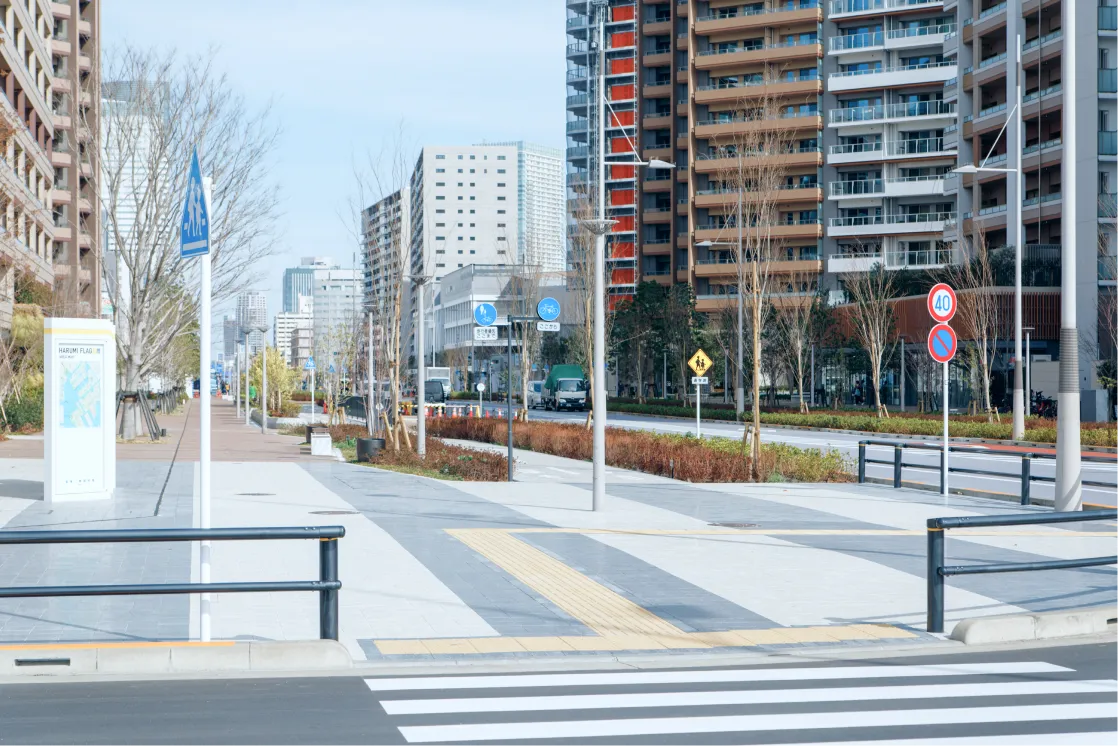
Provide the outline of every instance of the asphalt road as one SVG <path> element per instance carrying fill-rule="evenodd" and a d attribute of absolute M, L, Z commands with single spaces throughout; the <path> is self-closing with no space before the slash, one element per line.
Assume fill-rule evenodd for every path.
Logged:
<path fill-rule="evenodd" d="M 13 744 L 350 743 L 664 743 L 721 744 L 898 742 L 911 743 L 1114 744 L 1118 703 L 1114 643 L 1023 650 L 845 661 L 820 660 L 777 666 L 590 671 L 390 677 L 238 679 L 0 684 L 0 742 Z"/>
<path fill-rule="evenodd" d="M 974 453 L 951 452 L 950 467 L 1000 472 L 1006 476 L 952 473 L 949 484 L 953 488 L 965 488 L 1020 496 L 1021 456 L 977 444 L 960 444 Z M 798 447 L 840 451 L 856 467 L 859 441 L 870 436 L 761 427 L 763 441 L 787 443 Z M 1114 485 L 1107 487 L 1083 487 L 1084 502 L 1115 506 L 1118 502 L 1118 462 L 1098 463 L 1084 461 L 1083 467 L 1084 480 Z M 638 416 L 611 412 L 608 417 L 609 426 L 674 434 L 696 433 L 695 422 L 679 419 Z M 938 486 L 940 477 L 940 453 L 911 449 L 904 452 L 903 481 Z M 867 464 L 867 476 L 892 480 L 894 448 L 869 446 L 867 458 L 887 460 L 890 464 Z M 701 426 L 702 436 L 742 439 L 745 429 L 737 423 L 704 421 Z M 584 412 L 556 412 L 532 410 L 530 419 L 569 422 L 585 422 Z M 1033 476 L 1055 478 L 1055 462 L 1051 459 L 1034 459 L 1031 468 Z M 1053 484 L 1034 480 L 1031 486 L 1031 497 L 1052 499 Z M 919 436 L 901 440 L 941 447 L 941 440 Z M 504 416 L 503 406 L 489 405 L 492 416 Z"/>

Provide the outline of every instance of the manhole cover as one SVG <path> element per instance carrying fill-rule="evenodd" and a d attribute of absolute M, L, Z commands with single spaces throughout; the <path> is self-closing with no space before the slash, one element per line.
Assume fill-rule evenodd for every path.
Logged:
<path fill-rule="evenodd" d="M 238 496 L 275 496 L 275 493 L 251 492 L 244 493 L 237 493 Z"/>
<path fill-rule="evenodd" d="M 716 527 L 735 528 L 754 528 L 759 526 L 759 524 L 751 523 L 725 522 L 717 522 L 713 523 L 709 523 L 708 525 Z"/>
<path fill-rule="evenodd" d="M 359 513 L 357 511 L 341 510 L 323 510 L 319 511 L 311 511 L 310 514 L 317 515 L 355 515 Z"/>

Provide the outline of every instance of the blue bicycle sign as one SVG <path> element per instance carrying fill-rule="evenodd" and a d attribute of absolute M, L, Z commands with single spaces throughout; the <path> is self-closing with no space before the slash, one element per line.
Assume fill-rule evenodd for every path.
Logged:
<path fill-rule="evenodd" d="M 560 304 L 555 298 L 547 297 L 539 301 L 537 305 L 537 314 L 540 319 L 547 322 L 555 321 L 560 316 Z"/>
<path fill-rule="evenodd" d="M 491 326 L 497 321 L 497 312 L 495 306 L 490 303 L 479 303 L 474 310 L 474 317 L 477 324 L 483 326 Z"/>

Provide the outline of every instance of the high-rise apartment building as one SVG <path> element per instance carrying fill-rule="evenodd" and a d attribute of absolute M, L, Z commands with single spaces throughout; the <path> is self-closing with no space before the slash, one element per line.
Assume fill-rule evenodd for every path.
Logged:
<path fill-rule="evenodd" d="M 518 211 L 516 263 L 540 267 L 546 272 L 561 272 L 566 270 L 566 198 L 564 153 L 560 150 L 525 142 L 493 143 L 498 146 L 513 146 L 517 148 L 517 166 L 518 174 L 517 207 Z"/>
<path fill-rule="evenodd" d="M 607 281 L 611 309 L 620 298 L 631 297 L 637 280 L 637 167 L 630 165 L 606 165 L 598 163 L 597 116 L 599 59 L 604 67 L 605 97 L 608 103 L 605 125 L 605 150 L 608 160 L 634 160 L 639 156 L 637 122 L 638 98 L 637 49 L 637 10 L 644 12 L 655 6 L 647 2 L 635 3 L 630 0 L 568 0 L 567 5 L 567 165 L 568 198 L 575 204 L 588 203 L 596 218 L 596 194 L 599 170 L 604 167 L 606 184 L 605 209 L 607 219 L 615 220 L 606 242 Z M 598 50 L 598 23 L 600 13 L 604 24 L 604 50 Z M 645 178 L 671 178 L 668 171 L 656 171 Z"/>
<path fill-rule="evenodd" d="M 951 134 L 956 130 L 957 102 L 944 85 L 957 79 L 957 60 L 944 52 L 945 39 L 958 31 L 954 16 L 941 2 L 865 2 L 861 0 L 833 0 L 829 5 L 824 31 L 827 42 L 824 106 L 827 115 L 824 178 L 827 187 L 826 232 L 824 250 L 827 257 L 828 287 L 840 298 L 839 278 L 847 273 L 867 271 L 879 263 L 887 269 L 939 269 L 953 261 L 953 249 L 943 232 L 956 223 L 955 196 L 946 193 L 959 150 Z"/>
<path fill-rule="evenodd" d="M 362 276 L 361 270 L 330 268 L 316 270 L 314 275 L 313 300 L 313 323 L 314 343 L 319 355 L 324 358 L 335 351 L 343 342 L 340 335 L 355 333 L 353 323 L 361 318 L 362 302 L 361 284 Z"/>
<path fill-rule="evenodd" d="M 388 308 L 390 302 L 389 297 L 398 282 L 406 282 L 406 278 L 400 277 L 410 269 L 411 233 L 411 189 L 400 189 L 365 209 L 363 217 L 364 244 L 363 263 L 364 302 L 366 309 Z"/>
<path fill-rule="evenodd" d="M 223 344 L 222 348 L 225 359 L 230 360 L 234 359 L 236 355 L 238 345 L 241 341 L 241 328 L 238 318 L 230 316 L 225 316 L 223 320 L 222 329 L 222 335 Z"/>
<path fill-rule="evenodd" d="M 98 116 L 100 108 L 98 55 L 100 2 L 72 0 L 66 2 L 0 3 L 0 80 L 4 89 L 0 101 L 0 150 L 6 163 L 0 183 L 0 253 L 5 257 L 0 275 L 0 327 L 8 327 L 14 294 L 15 273 L 29 272 L 35 281 L 55 287 L 56 314 L 99 315 L 101 310 L 96 179 L 90 177 L 97 151 Z"/>
<path fill-rule="evenodd" d="M 267 325 L 267 305 L 265 293 L 254 291 L 249 291 L 239 294 L 237 304 L 237 320 L 242 330 L 249 330 L 246 337 L 248 350 L 250 355 L 258 354 L 264 347 L 266 339 L 265 332 L 258 330 Z"/>
<path fill-rule="evenodd" d="M 302 297 L 309 298 L 313 296 L 314 276 L 315 270 L 337 268 L 336 264 L 328 258 L 320 257 L 303 257 L 300 262 L 299 266 L 285 269 L 283 278 L 282 293 L 282 313 L 298 313 Z"/>
<path fill-rule="evenodd" d="M 313 330 L 314 323 L 313 304 L 313 297 L 305 295 L 298 296 L 299 304 L 295 312 L 282 312 L 275 315 L 273 329 L 273 344 L 283 354 L 286 361 L 290 366 L 293 361 L 292 338 L 296 329 L 308 329 Z"/>
<path fill-rule="evenodd" d="M 51 197 L 55 230 L 52 260 L 56 286 L 66 313 L 98 316 L 101 308 L 100 204 L 96 174 L 99 145 L 99 124 L 101 100 L 100 59 L 100 0 L 66 0 L 49 4 L 51 19 L 39 14 L 46 3 L 6 3 L 5 26 L 27 56 L 27 46 L 40 52 L 49 51 L 52 63 L 45 71 L 47 78 L 54 77 L 46 101 L 51 104 L 54 135 L 49 156 L 54 176 Z M 32 29 L 49 29 L 53 19 L 53 34 L 48 34 L 46 43 L 35 49 L 37 38 Z M 19 30 L 25 35 L 27 45 L 20 45 Z M 9 98 L 20 108 L 23 104 L 17 96 Z M 7 92 L 12 95 L 14 82 L 9 78 Z M 17 24 L 23 22 L 20 30 L 8 23 L 9 19 Z"/>

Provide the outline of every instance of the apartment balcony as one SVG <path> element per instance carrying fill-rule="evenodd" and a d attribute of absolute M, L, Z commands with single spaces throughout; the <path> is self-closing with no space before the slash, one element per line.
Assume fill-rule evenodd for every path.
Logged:
<path fill-rule="evenodd" d="M 956 104 L 942 101 L 926 101 L 928 102 L 898 103 L 866 107 L 833 109 L 828 112 L 829 126 L 837 127 L 868 124 L 889 123 L 918 120 L 955 119 L 957 108 Z"/>
<path fill-rule="evenodd" d="M 725 278 L 738 276 L 738 264 L 733 252 L 720 252 L 720 256 L 696 260 L 694 267 L 695 278 Z M 787 275 L 796 274 L 821 273 L 823 269 L 823 260 L 791 260 L 765 262 L 761 263 L 761 271 L 770 275 L 781 274 Z M 751 267 L 752 262 L 745 262 L 742 267 Z"/>
<path fill-rule="evenodd" d="M 747 236 L 751 233 L 755 236 L 759 230 L 763 230 L 769 235 L 776 239 L 816 240 L 822 237 L 822 224 L 817 220 L 799 220 L 791 222 L 777 222 L 763 228 L 752 226 L 745 229 Z M 694 238 L 696 242 L 708 240 L 713 241 L 725 241 L 736 237 L 737 229 L 730 223 L 722 225 L 716 223 L 699 226 L 695 232 Z"/>
<path fill-rule="evenodd" d="M 828 272 L 839 274 L 864 273 L 869 272 L 879 265 L 888 270 L 941 268 L 953 262 L 952 249 L 911 250 L 900 249 L 884 251 L 870 250 L 863 253 L 840 253 L 832 254 L 827 257 L 827 266 Z"/>
<path fill-rule="evenodd" d="M 672 114 L 661 115 L 653 114 L 646 114 L 642 121 L 643 128 L 647 130 L 662 129 L 667 129 L 671 127 L 672 119 Z"/>
<path fill-rule="evenodd" d="M 1118 155 L 1118 132 L 1114 131 L 1100 131 L 1098 134 L 1098 154 L 1100 158 L 1104 158 L 1112 159 Z"/>
<path fill-rule="evenodd" d="M 1118 32 L 1118 7 L 1112 6 L 1098 7 L 1098 30 L 1101 34 L 1114 35 L 1107 32 Z"/>
<path fill-rule="evenodd" d="M 667 35 L 672 32 L 670 16 L 668 19 L 647 21 L 642 25 L 642 31 L 645 36 Z"/>
<path fill-rule="evenodd" d="M 1003 1 L 980 12 L 976 19 L 965 19 L 964 24 L 972 27 L 971 33 L 975 36 L 981 36 L 986 34 L 993 30 L 1006 24 L 1006 11 L 1009 3 Z"/>
<path fill-rule="evenodd" d="M 642 190 L 647 193 L 655 193 L 670 192 L 671 188 L 671 178 L 650 179 L 646 177 L 642 186 Z"/>
<path fill-rule="evenodd" d="M 833 36 L 829 39 L 828 54 L 834 55 L 852 52 L 864 52 L 885 50 L 885 31 Z"/>
<path fill-rule="evenodd" d="M 694 97 L 696 104 L 735 103 L 746 98 L 768 96 L 772 97 L 810 95 L 821 95 L 823 90 L 821 79 L 809 79 L 783 82 L 775 82 L 741 83 L 733 85 L 708 85 L 696 87 Z"/>
<path fill-rule="evenodd" d="M 657 83 L 644 85 L 642 91 L 643 96 L 647 99 L 660 98 L 671 98 L 673 91 L 673 85 L 670 81 L 666 83 Z"/>
<path fill-rule="evenodd" d="M 952 60 L 927 64 L 884 67 L 874 69 L 834 73 L 829 76 L 828 83 L 829 91 L 837 93 L 847 91 L 905 86 L 942 84 L 957 75 L 957 65 Z"/>
<path fill-rule="evenodd" d="M 817 60 L 822 57 L 822 46 L 817 42 L 802 43 L 797 41 L 777 44 L 748 47 L 741 47 L 724 50 L 710 49 L 698 52 L 694 62 L 696 68 L 702 70 L 713 70 L 753 63 L 766 62 L 777 64 L 791 60 L 809 58 Z"/>
<path fill-rule="evenodd" d="M 717 154 L 705 154 L 701 153 L 694 157 L 693 169 L 698 173 L 713 174 L 735 171 L 740 167 L 755 167 L 759 161 L 767 161 L 771 160 L 786 168 L 822 166 L 822 153 L 817 149 L 806 149 L 779 155 L 756 155 L 739 158 Z"/>
<path fill-rule="evenodd" d="M 672 219 L 672 211 L 670 207 L 645 207 L 640 211 L 642 223 L 649 224 L 661 224 L 670 223 Z"/>
<path fill-rule="evenodd" d="M 1104 95 L 1111 94 L 1107 97 L 1112 97 L 1118 93 L 1118 68 L 1104 68 L 1098 70 L 1098 92 Z"/>
<path fill-rule="evenodd" d="M 651 270 L 646 270 L 642 272 L 642 280 L 646 282 L 652 282 L 667 287 L 671 286 L 672 282 L 670 269 L 655 269 Z"/>
<path fill-rule="evenodd" d="M 774 119 L 737 118 L 730 121 L 715 119 L 699 120 L 695 122 L 694 132 L 697 137 L 712 138 L 732 136 L 749 132 L 793 131 L 807 130 L 816 131 L 823 129 L 822 118 L 818 113 L 802 116 L 784 116 Z"/>
<path fill-rule="evenodd" d="M 642 254 L 647 255 L 670 255 L 672 251 L 672 244 L 670 240 L 666 239 L 653 239 L 643 241 L 641 245 Z"/>
<path fill-rule="evenodd" d="M 832 218 L 828 224 L 827 235 L 834 238 L 847 237 L 872 236 L 887 234 L 899 234 L 943 233 L 945 222 L 955 218 L 955 212 L 931 212 L 929 213 L 905 213 L 899 214 Z"/>
<path fill-rule="evenodd" d="M 916 10 L 942 8 L 944 4 L 943 0 L 831 0 L 828 17 L 833 20 L 858 17 L 868 15 L 879 15 L 884 11 Z"/>
<path fill-rule="evenodd" d="M 866 198 L 890 198 L 943 195 L 945 191 L 945 176 L 916 176 L 912 177 L 842 181 L 830 182 L 828 191 L 830 200 Z"/>
<path fill-rule="evenodd" d="M 723 32 L 750 31 L 770 27 L 781 27 L 808 22 L 822 22 L 822 3 L 817 0 L 807 5 L 790 10 L 775 8 L 742 11 L 735 8 L 722 9 L 733 15 L 722 15 L 714 14 L 697 17 L 695 21 L 695 34 L 706 35 Z"/>
<path fill-rule="evenodd" d="M 736 206 L 738 202 L 738 191 L 731 189 L 704 189 L 695 191 L 694 203 L 697 208 L 726 208 Z M 793 186 L 780 189 L 771 198 L 782 204 L 795 203 L 808 203 L 817 204 L 822 201 L 822 191 L 818 186 L 808 187 Z"/>
<path fill-rule="evenodd" d="M 566 123 L 566 131 L 568 135 L 581 134 L 586 135 L 588 128 L 588 120 L 584 119 L 578 119 L 574 120 L 568 120 Z"/>
<path fill-rule="evenodd" d="M 642 64 L 646 67 L 662 67 L 672 65 L 672 54 L 669 49 L 668 51 L 656 51 L 645 53 L 642 58 Z"/>

